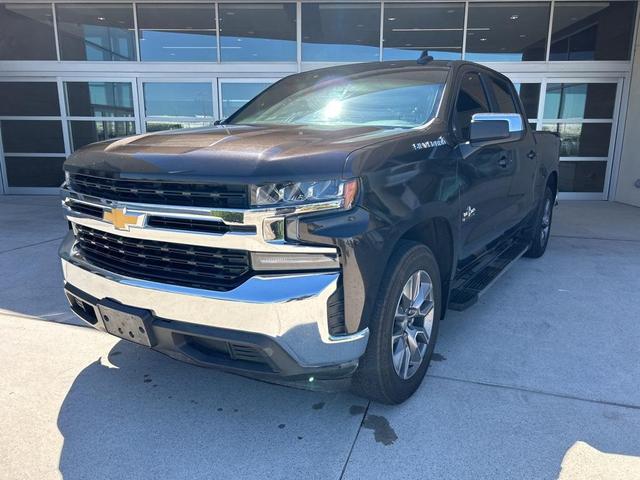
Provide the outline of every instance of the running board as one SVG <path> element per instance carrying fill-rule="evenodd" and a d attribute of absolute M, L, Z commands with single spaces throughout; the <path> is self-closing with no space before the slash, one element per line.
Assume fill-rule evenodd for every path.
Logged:
<path fill-rule="evenodd" d="M 452 290 L 448 306 L 449 309 L 457 311 L 465 310 L 477 302 L 479 297 L 483 294 L 528 250 L 529 246 L 521 243 L 516 243 L 504 251 L 482 270 L 467 280 L 459 287 Z"/>

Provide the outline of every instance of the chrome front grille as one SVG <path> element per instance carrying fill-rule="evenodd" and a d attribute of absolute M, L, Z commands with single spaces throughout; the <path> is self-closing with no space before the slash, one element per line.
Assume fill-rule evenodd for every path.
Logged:
<path fill-rule="evenodd" d="M 203 207 L 220 208 L 247 208 L 249 204 L 248 187 L 244 185 L 205 183 L 190 183 L 155 181 L 123 179 L 97 176 L 78 173 L 70 174 L 69 181 L 70 188 L 78 193 L 119 202 L 132 202 L 150 204 Z"/>
<path fill-rule="evenodd" d="M 251 275 L 249 255 L 247 251 L 206 247 L 132 238 L 108 233 L 80 225 L 75 225 L 76 247 L 79 253 L 89 262 L 108 271 L 135 278 L 197 288 L 225 291 L 236 287 Z"/>

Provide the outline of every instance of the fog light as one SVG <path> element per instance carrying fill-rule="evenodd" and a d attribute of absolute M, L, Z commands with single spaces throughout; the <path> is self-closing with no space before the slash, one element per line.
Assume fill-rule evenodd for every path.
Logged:
<path fill-rule="evenodd" d="M 302 253 L 298 254 L 280 253 L 261 253 L 251 252 L 252 268 L 258 271 L 281 271 L 286 270 L 290 271 L 305 270 L 335 269 L 339 268 L 339 262 L 336 254 L 310 254 Z"/>

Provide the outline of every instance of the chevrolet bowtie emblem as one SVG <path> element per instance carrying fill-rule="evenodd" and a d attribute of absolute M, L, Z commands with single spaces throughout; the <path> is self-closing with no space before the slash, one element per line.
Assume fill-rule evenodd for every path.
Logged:
<path fill-rule="evenodd" d="M 105 211 L 103 215 L 103 220 L 108 222 L 112 224 L 116 229 L 121 230 L 129 230 L 129 225 L 136 225 L 139 217 L 136 215 L 127 215 L 124 208 L 114 208 L 109 211 Z"/>

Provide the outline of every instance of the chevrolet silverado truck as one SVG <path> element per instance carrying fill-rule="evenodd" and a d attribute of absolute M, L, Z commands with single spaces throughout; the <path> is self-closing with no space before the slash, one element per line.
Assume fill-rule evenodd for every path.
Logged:
<path fill-rule="evenodd" d="M 531 130 L 513 84 L 504 76 L 480 65 L 462 61 L 436 61 L 423 55 L 419 61 L 383 62 L 332 67 L 289 76 L 272 85 L 224 121 L 208 128 L 144 134 L 92 144 L 75 152 L 66 162 L 62 201 L 70 230 L 60 249 L 66 296 L 74 313 L 93 327 L 184 361 L 275 382 L 312 385 L 348 383 L 357 393 L 384 403 L 401 403 L 419 387 L 433 354 L 440 322 L 448 309 L 465 310 L 518 258 L 543 256 L 547 245 L 558 186 L 559 139 L 556 135 Z"/>

